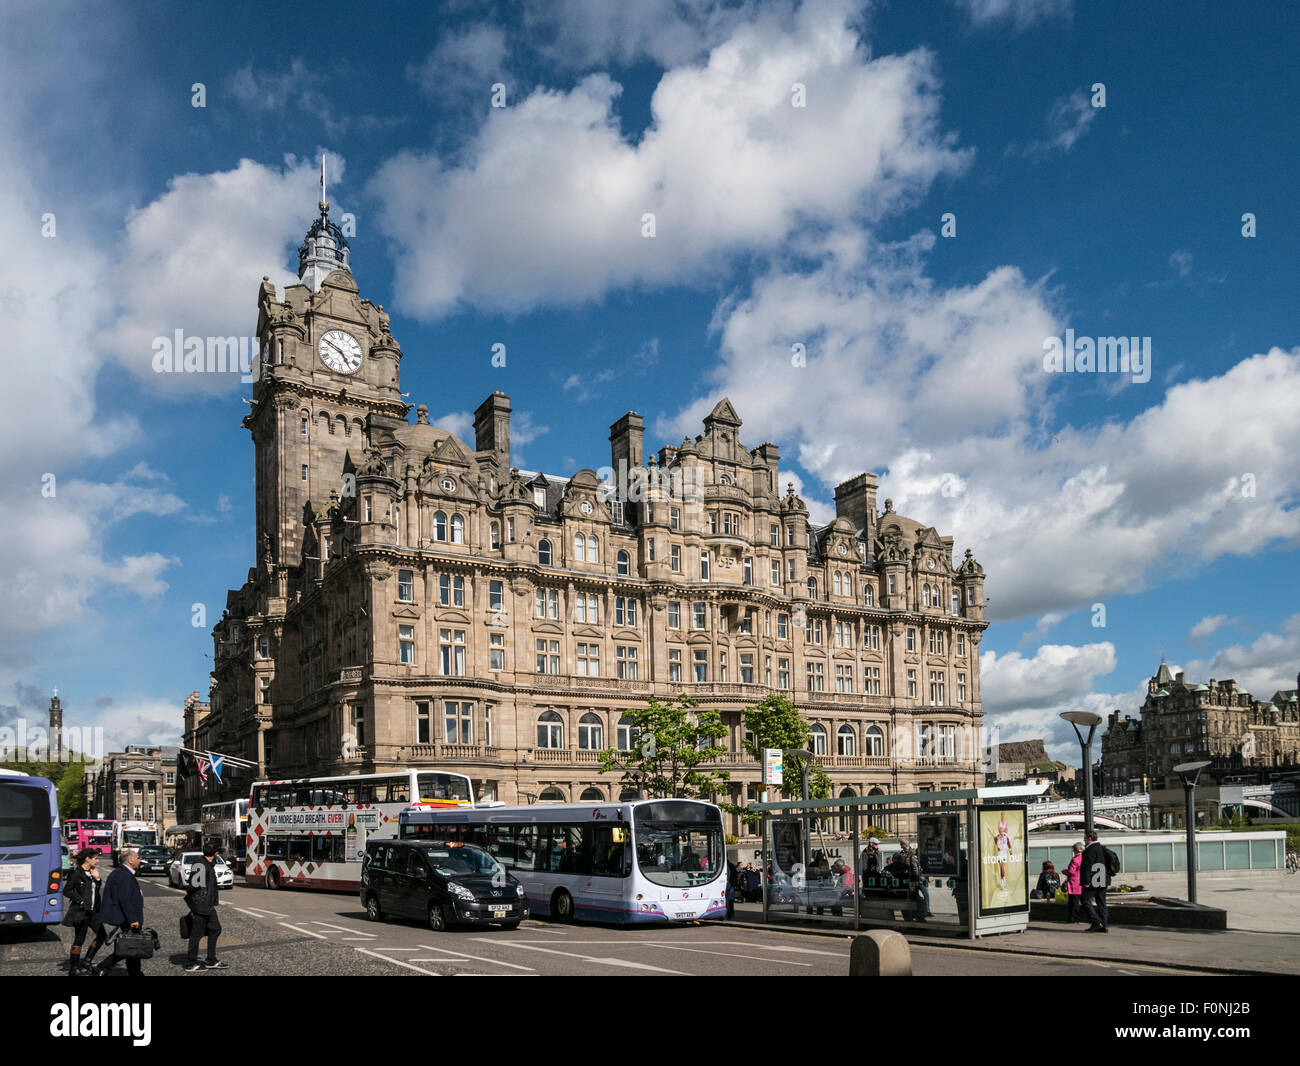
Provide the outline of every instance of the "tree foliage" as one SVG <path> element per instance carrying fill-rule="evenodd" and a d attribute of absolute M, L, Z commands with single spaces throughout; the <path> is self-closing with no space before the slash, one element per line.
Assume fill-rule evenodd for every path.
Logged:
<path fill-rule="evenodd" d="M 811 728 L 788 698 L 778 693 L 772 693 L 743 713 L 744 726 L 753 739 L 746 738 L 745 747 L 750 755 L 761 764 L 763 748 L 786 750 L 811 750 Z M 783 799 L 802 799 L 801 780 L 804 760 L 788 756 L 783 759 L 783 784 L 781 791 Z M 811 798 L 828 798 L 831 792 L 832 780 L 814 759 L 809 771 L 809 792 Z"/>
<path fill-rule="evenodd" d="M 629 708 L 621 713 L 631 726 L 631 751 L 610 748 L 600 753 L 600 773 L 620 772 L 622 788 L 640 789 L 647 798 L 681 797 L 711 800 L 716 793 L 724 791 L 730 773 L 724 770 L 711 770 L 707 765 L 728 750 L 720 743 L 726 732 L 720 714 L 713 710 L 700 711 L 698 702 L 683 694 L 666 701 L 651 696 L 644 707 Z"/>

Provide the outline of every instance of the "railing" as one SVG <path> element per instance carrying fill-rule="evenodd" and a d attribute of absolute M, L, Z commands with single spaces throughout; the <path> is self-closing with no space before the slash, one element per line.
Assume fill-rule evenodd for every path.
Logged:
<path fill-rule="evenodd" d="M 564 764 L 600 764 L 600 752 L 588 749 L 570 749 L 537 748 L 524 750 L 524 757 L 539 763 Z"/>
<path fill-rule="evenodd" d="M 404 747 L 404 753 L 413 759 L 436 759 L 490 760 L 499 761 L 503 756 L 502 749 L 494 746 L 478 744 L 448 744 L 439 742 L 431 744 L 420 744 Z"/>

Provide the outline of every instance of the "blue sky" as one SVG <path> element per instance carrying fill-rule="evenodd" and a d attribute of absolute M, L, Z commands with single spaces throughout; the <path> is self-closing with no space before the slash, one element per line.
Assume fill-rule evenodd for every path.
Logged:
<path fill-rule="evenodd" d="M 988 570 L 991 626 L 982 645 L 985 707 L 1006 737 L 1045 736 L 1056 755 L 1077 751 L 1060 710 L 1135 708 L 1162 654 L 1197 678 L 1233 676 L 1261 697 L 1294 684 L 1300 658 L 1295 572 L 1300 534 L 1300 324 L 1294 184 L 1300 85 L 1291 48 L 1300 24 L 1294 5 L 1150 5 L 992 0 L 737 5 L 653 0 L 629 7 L 578 3 L 313 5 L 308 19 L 258 5 L 8 5 L 0 20 L 0 238 L 0 309 L 13 370 L 3 394 L 9 508 L 1 573 L 0 719 L 39 713 L 57 685 L 71 722 L 103 724 L 111 743 L 176 740 L 184 694 L 207 686 L 211 638 L 189 622 L 198 603 L 212 622 L 252 561 L 252 446 L 240 423 L 248 388 L 229 376 L 158 377 L 149 367 L 155 335 L 252 333 L 260 276 L 291 281 L 295 247 L 314 215 L 318 153 L 329 152 L 333 212 L 356 215 L 352 267 L 363 294 L 392 312 L 409 399 L 464 436 L 471 410 L 494 388 L 512 395 L 517 464 L 564 474 L 608 461 L 608 425 L 630 408 L 643 413 L 653 445 L 678 441 L 723 394 L 732 396 L 746 443 L 779 442 L 785 470 L 824 521 L 836 481 L 870 468 L 899 509 L 973 549 Z M 1151 338 L 1151 379 L 1044 372 L 1043 340 L 1065 333 Z M 806 345 L 808 366 L 790 367 L 791 344 Z M 494 343 L 507 345 L 507 368 L 489 365 Z M 505 85 L 506 108 L 490 107 L 493 84 Z M 640 236 L 645 211 L 655 213 L 656 236 Z"/>

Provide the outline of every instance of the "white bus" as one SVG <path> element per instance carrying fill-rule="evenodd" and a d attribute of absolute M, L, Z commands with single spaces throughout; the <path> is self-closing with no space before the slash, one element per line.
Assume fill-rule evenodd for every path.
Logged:
<path fill-rule="evenodd" d="M 726 917 L 727 862 L 721 810 L 715 805 L 683 798 L 624 802 L 484 808 L 451 811 L 415 806 L 400 814 L 400 836 L 405 839 L 427 838 L 476 844 L 486 849 L 525 886 L 532 913 L 566 921 L 576 918 L 619 924 L 656 924 Z"/>
<path fill-rule="evenodd" d="M 203 805 L 201 813 L 200 846 L 211 841 L 236 874 L 244 873 L 249 822 L 249 801 L 246 797 L 234 800 Z"/>
<path fill-rule="evenodd" d="M 431 809 L 470 807 L 474 801 L 469 777 L 454 772 L 407 769 L 388 773 L 325 778 L 255 782 L 250 792 L 244 878 L 249 885 L 273 888 L 287 886 L 356 892 L 367 840 L 396 837 L 400 812 L 416 802 Z"/>
<path fill-rule="evenodd" d="M 156 845 L 160 843 L 158 827 L 150 822 L 128 820 L 115 822 L 113 826 L 112 845 L 112 857 L 114 865 L 118 865 L 123 847 L 138 848 L 149 845 Z"/>

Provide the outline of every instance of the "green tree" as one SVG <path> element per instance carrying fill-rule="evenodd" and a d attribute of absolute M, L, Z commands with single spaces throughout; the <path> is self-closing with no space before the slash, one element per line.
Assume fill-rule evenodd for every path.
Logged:
<path fill-rule="evenodd" d="M 777 693 L 772 693 L 743 713 L 744 728 L 753 736 L 745 739 L 745 748 L 752 758 L 761 763 L 763 749 L 770 748 L 785 750 L 811 750 L 811 728 L 788 698 Z M 783 761 L 783 784 L 781 791 L 783 799 L 802 799 L 801 782 L 804 760 L 794 757 L 786 757 Z M 833 782 L 814 759 L 809 770 L 809 790 L 811 798 L 828 798 Z"/>
<path fill-rule="evenodd" d="M 601 752 L 600 773 L 620 772 L 622 787 L 642 790 L 648 798 L 680 797 L 711 800 L 729 778 L 728 771 L 708 769 L 706 765 L 727 751 L 720 742 L 727 732 L 717 711 L 698 711 L 698 702 L 683 694 L 664 702 L 654 697 L 647 698 L 646 706 L 630 708 L 622 712 L 631 727 L 632 751 L 623 752 L 614 747 Z"/>

